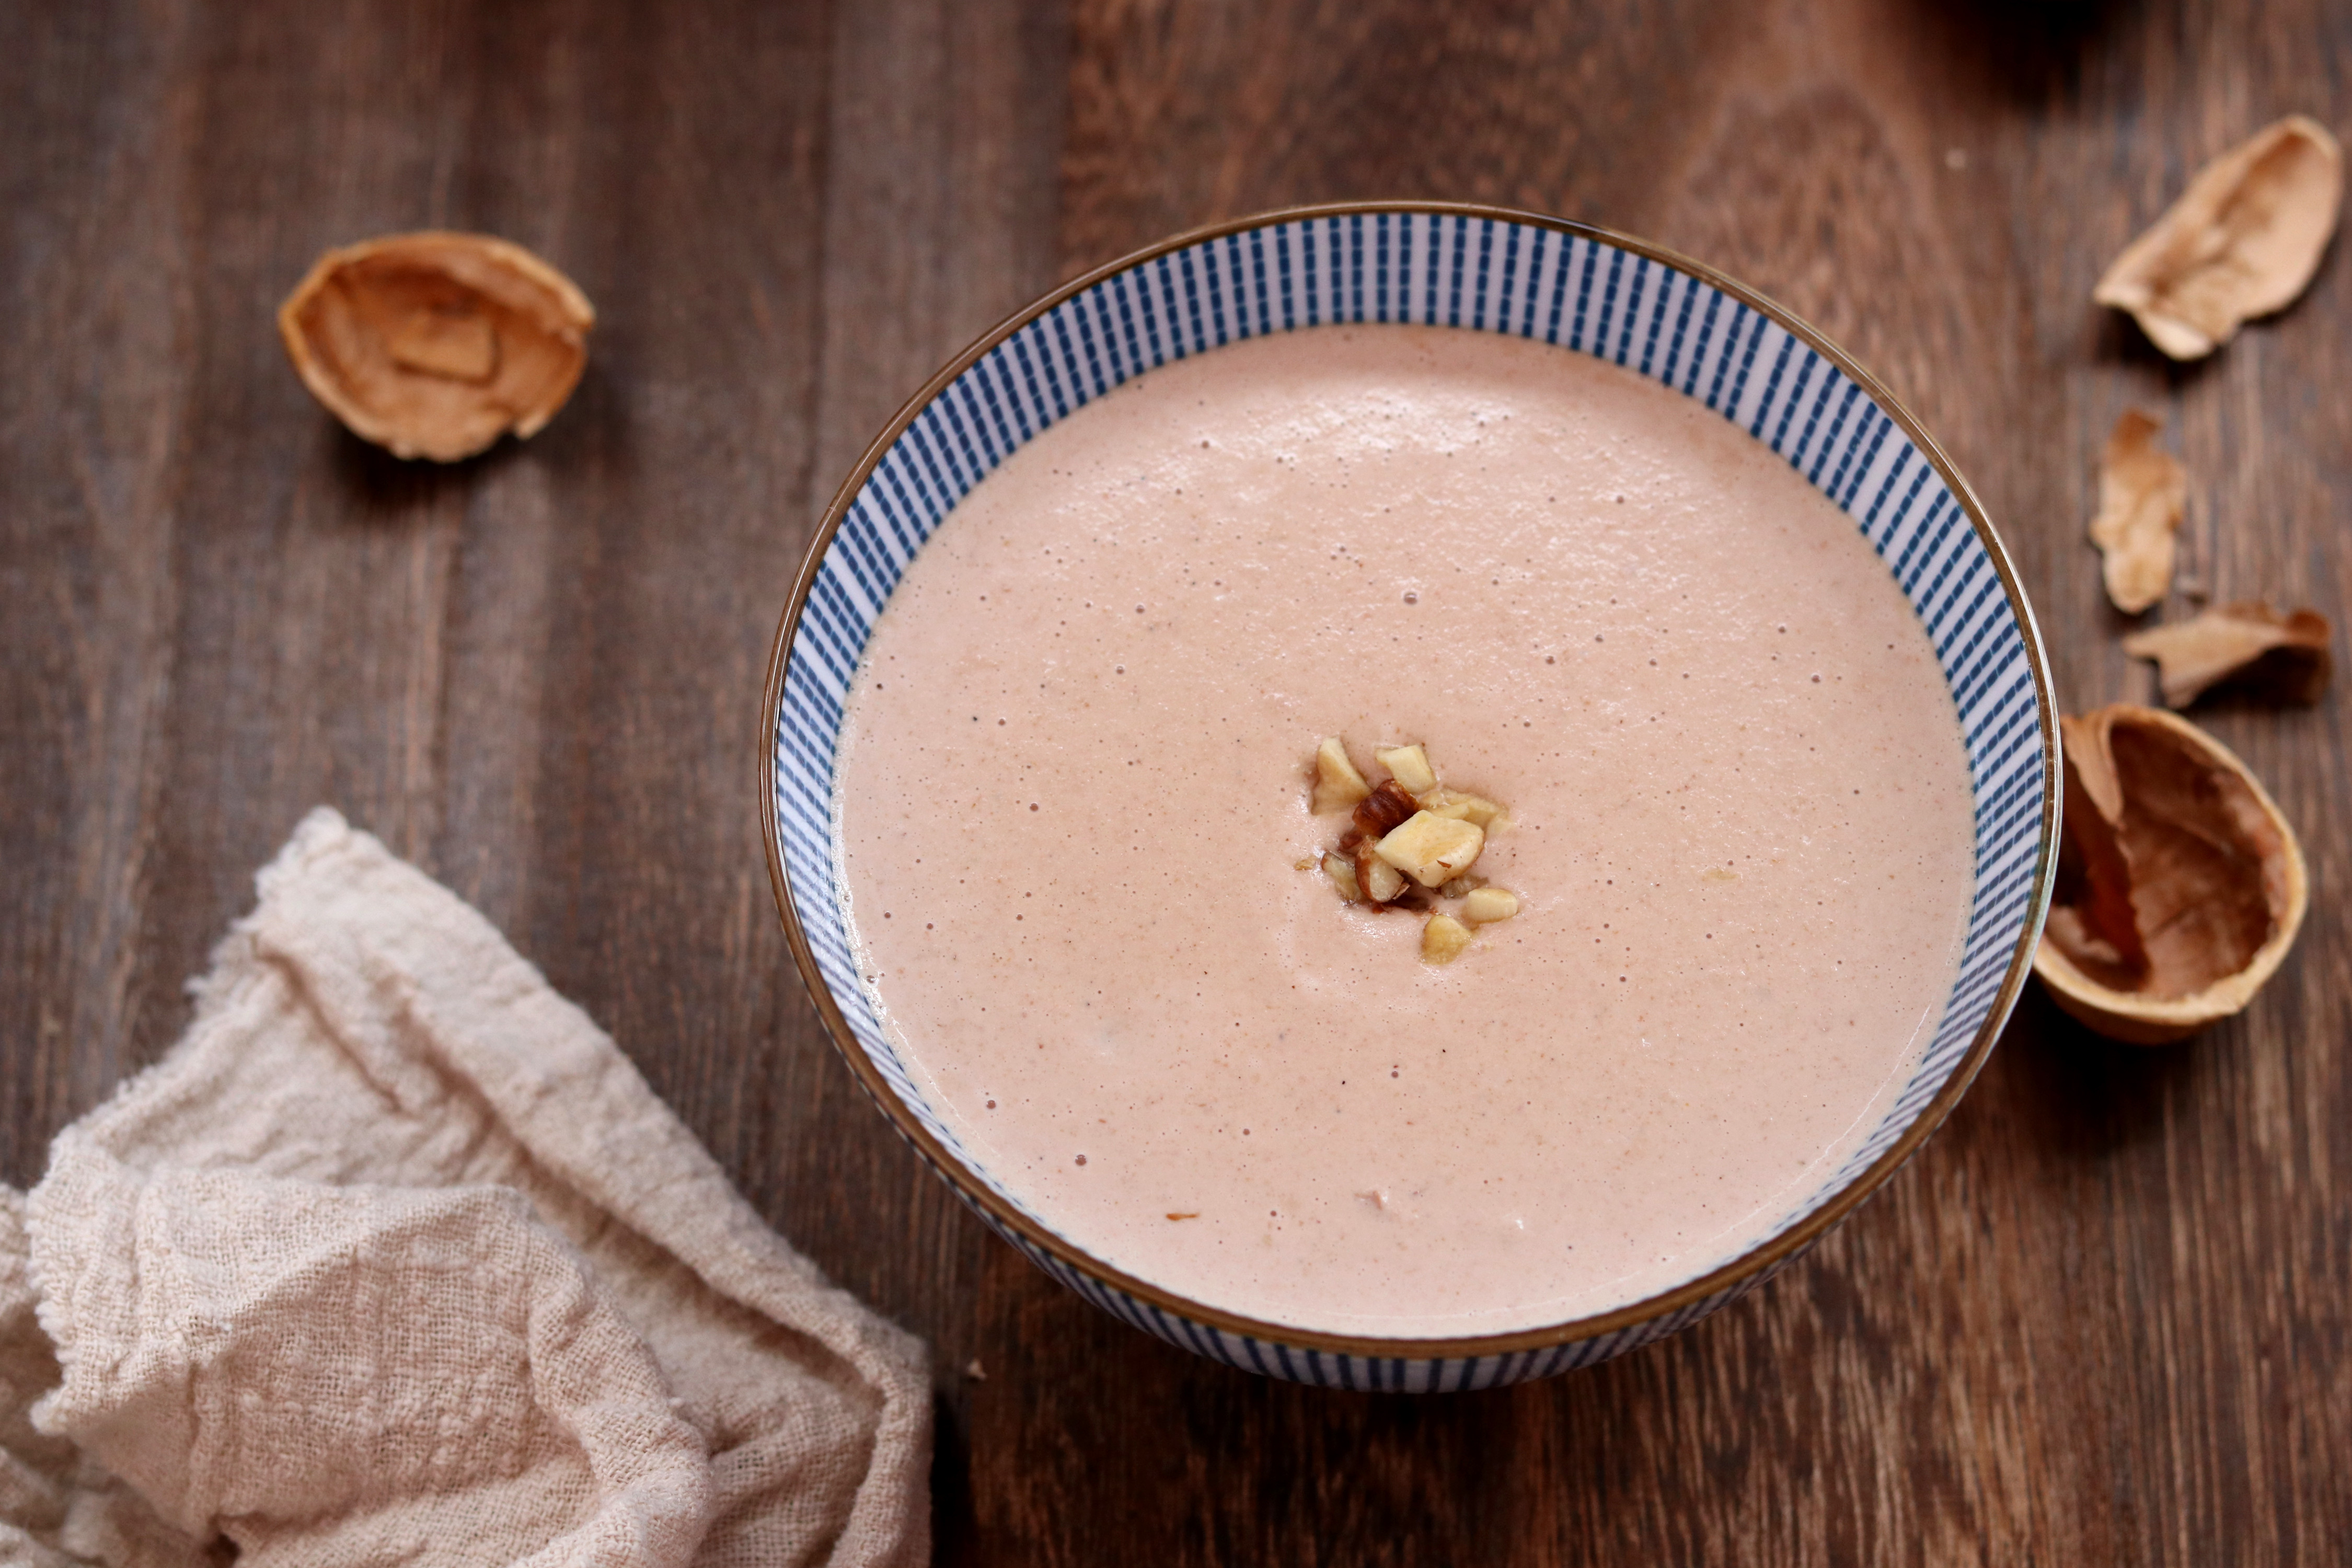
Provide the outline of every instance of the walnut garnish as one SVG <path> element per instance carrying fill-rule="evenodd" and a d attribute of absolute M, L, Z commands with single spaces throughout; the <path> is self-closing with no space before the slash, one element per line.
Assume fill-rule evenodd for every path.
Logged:
<path fill-rule="evenodd" d="M 1421 956 L 1427 962 L 1442 964 L 1451 962 L 1470 944 L 1473 935 L 1472 929 L 1443 912 L 1432 914 L 1424 925 Z"/>
<path fill-rule="evenodd" d="M 2159 601 L 2169 589 L 2175 563 L 2175 533 L 2184 512 L 2187 490 L 2186 474 L 2179 462 L 2152 443 L 2160 423 L 2136 409 L 2121 415 L 2106 443 L 2102 460 L 2099 510 L 2089 526 L 2089 537 L 2104 552 L 2103 574 L 2107 593 L 2118 610 L 2137 615 Z"/>
<path fill-rule="evenodd" d="M 1321 867 L 1342 898 L 1349 901 L 1355 901 L 1363 897 L 1354 861 L 1349 857 L 1335 853 L 1327 853 L 1322 857 Z"/>
<path fill-rule="evenodd" d="M 1423 746 L 1416 745 L 1376 750 L 1375 759 L 1406 792 L 1417 795 L 1437 788 L 1437 777 L 1428 760 Z"/>
<path fill-rule="evenodd" d="M 1376 786 L 1363 785 L 1363 778 L 1336 737 L 1319 743 L 1311 768 L 1317 783 L 1314 810 L 1326 810 L 1325 781 L 1354 779 L 1364 788 L 1334 849 L 1322 855 L 1321 867 L 1343 900 L 1371 910 L 1406 910 L 1426 913 L 1423 955 L 1433 963 L 1448 963 L 1470 942 L 1475 926 L 1510 918 L 1521 908 L 1517 896 L 1470 872 L 1491 834 L 1510 826 L 1503 806 L 1486 797 L 1443 786 L 1423 744 L 1381 748 L 1375 754 L 1379 765 L 1391 774 Z M 1441 900 L 1461 900 L 1454 912 L 1433 907 Z"/>
<path fill-rule="evenodd" d="M 280 307 L 278 322 L 287 350 L 306 386 L 354 433 L 403 457 L 453 461 L 481 452 L 510 428 L 521 439 L 538 432 L 567 400 L 581 376 L 594 311 L 581 290 L 559 271 L 520 246 L 482 235 L 424 231 L 378 238 L 322 256 Z"/>
<path fill-rule="evenodd" d="M 2284 615 L 2260 602 L 2245 602 L 2207 610 L 2189 621 L 2156 627 L 2126 637 L 2122 643 L 2127 655 L 2156 661 L 2163 700 L 2173 709 L 2184 707 L 2220 684 L 2257 690 L 2298 702 L 2314 702 L 2326 689 L 2332 672 L 2329 622 L 2307 608 Z"/>
<path fill-rule="evenodd" d="M 1375 845 L 1368 840 L 1360 844 L 1355 852 L 1354 870 L 1362 900 L 1374 904 L 1386 904 L 1397 899 L 1406 888 L 1404 874 L 1392 865 L 1378 857 Z"/>
<path fill-rule="evenodd" d="M 1489 886 L 1471 891 L 1465 899 L 1462 910 L 1462 919 L 1474 925 L 1496 922 L 1512 918 L 1519 911 L 1519 900 L 1508 889 Z"/>
<path fill-rule="evenodd" d="M 1497 804 L 1478 795 L 1453 790 L 1440 786 L 1423 793 L 1417 798 L 1420 807 L 1435 815 L 1471 821 L 1484 830 L 1491 831 L 1498 818 L 1507 821 L 1507 815 Z"/>
<path fill-rule="evenodd" d="M 1466 870 L 1484 848 L 1485 833 L 1469 821 L 1440 816 L 1426 811 L 1421 811 L 1382 837 L 1373 848 L 1380 858 L 1412 878 L 1423 887 L 1438 888 Z"/>
<path fill-rule="evenodd" d="M 2120 255 L 2094 289 L 2096 302 L 2128 310 L 2158 348 L 2177 361 L 2201 358 L 2230 339 L 2243 321 L 2283 310 L 2305 289 L 2336 225 L 2343 184 L 2341 151 L 2332 133 L 2306 116 L 2292 114 L 2208 163 L 2159 220 Z"/>
<path fill-rule="evenodd" d="M 2035 959 L 2035 969 L 2060 1006 L 2101 1032 L 2136 1044 L 2163 1044 L 2241 1011 L 2278 966 L 2294 940 L 2308 901 L 2308 875 L 2294 835 L 2278 808 L 2242 761 L 2195 726 L 2163 710 L 2119 704 L 2063 720 L 2063 833 L 2054 902 Z"/>
<path fill-rule="evenodd" d="M 1317 815 L 1350 808 L 1371 794 L 1370 786 L 1347 755 L 1342 743 L 1337 737 L 1327 737 L 1320 742 L 1313 764 L 1314 788 L 1310 810 Z"/>
<path fill-rule="evenodd" d="M 1392 779 L 1385 781 L 1356 805 L 1352 818 L 1352 826 L 1356 833 L 1369 838 L 1378 839 L 1419 812 L 1421 808 L 1413 795 Z"/>

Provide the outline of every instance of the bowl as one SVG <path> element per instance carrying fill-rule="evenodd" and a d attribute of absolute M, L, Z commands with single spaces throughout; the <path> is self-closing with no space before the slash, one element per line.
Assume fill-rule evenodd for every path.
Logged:
<path fill-rule="evenodd" d="M 821 1016 L 858 1080 L 899 1132 L 986 1224 L 1047 1273 L 1130 1326 L 1228 1366 L 1332 1388 L 1421 1392 L 1487 1388 L 1593 1364 L 1692 1324 L 1769 1279 L 1879 1188 L 1944 1120 L 1984 1063 L 2029 972 L 2054 882 L 2059 742 L 2049 673 L 2031 611 L 2001 544 L 1969 487 L 1914 417 L 1847 354 L 1787 310 L 1718 272 L 1647 242 L 1565 220 L 1476 205 L 1402 202 L 1304 206 L 1234 221 L 1168 238 L 1065 285 L 994 327 L 942 369 L 889 422 L 836 491 L 794 584 L 772 647 L 764 700 L 763 816 L 769 867 L 789 943 Z M 976 1168 L 896 1053 L 856 973 L 843 902 L 834 826 L 834 767 L 845 700 L 868 633 L 908 563 L 967 492 L 1012 452 L 1056 421 L 1149 368 L 1265 333 L 1381 321 L 1532 337 L 1633 369 L 1740 425 L 1851 517 L 1917 614 L 1940 662 L 1962 729 L 1975 807 L 1975 888 L 1959 964 L 1932 1039 L 1904 1089 L 1853 1155 L 1748 1250 L 1682 1283 L 1612 1310 L 1528 1331 L 1443 1339 L 1364 1338 L 1247 1319 L 1122 1272 L 1062 1237 Z"/>

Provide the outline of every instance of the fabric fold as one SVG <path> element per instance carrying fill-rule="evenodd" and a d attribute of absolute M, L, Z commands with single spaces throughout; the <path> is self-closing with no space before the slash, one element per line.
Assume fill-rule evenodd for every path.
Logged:
<path fill-rule="evenodd" d="M 186 1037 L 163 1059 L 60 1137 L 25 1215 L 30 1279 L 61 1381 L 35 1409 L 33 1440 L 67 1438 L 193 1544 L 223 1535 L 257 1564 L 911 1564 L 926 1555 L 929 1403 L 922 1347 L 825 1281 L 758 1218 L 612 1042 L 457 898 L 322 809 L 258 877 L 259 905 L 219 947 Z M 42 1516 L 47 1503 L 11 1504 L 0 1476 L 0 1519 Z"/>

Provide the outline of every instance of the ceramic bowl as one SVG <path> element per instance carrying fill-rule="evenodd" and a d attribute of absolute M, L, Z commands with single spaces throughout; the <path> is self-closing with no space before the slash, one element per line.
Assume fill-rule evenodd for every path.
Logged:
<path fill-rule="evenodd" d="M 859 1080 L 900 1132 L 992 1228 L 1052 1276 L 1132 1327 L 1232 1367 L 1330 1387 L 1412 1391 L 1480 1389 L 1590 1365 L 1690 1325 L 1771 1277 L 1875 1191 L 1945 1119 L 1985 1060 L 2029 971 L 2055 871 L 2057 740 L 2049 674 L 2029 607 L 2000 544 L 1969 489 L 1914 417 L 1841 350 L 1788 311 L 1720 273 L 1637 239 L 1543 216 L 1455 205 L 1393 203 L 1297 208 L 1176 236 L 1061 287 L 982 336 L 905 405 L 839 488 L 782 614 L 767 680 L 764 820 L 771 872 L 791 947 L 824 1020 Z M 845 695 L 869 631 L 910 561 L 974 484 L 1038 432 L 1147 369 L 1250 337 L 1339 322 L 1402 321 L 1535 338 L 1633 369 L 1729 419 L 1782 458 L 1851 517 L 1914 607 L 1937 652 L 1964 733 L 1976 806 L 1976 884 L 1962 959 L 1930 1047 L 1872 1135 L 1761 1244 L 1673 1288 L 1601 1313 L 1528 1331 L 1443 1340 L 1363 1339 L 1251 1321 L 1131 1278 L 1072 1244 L 977 1170 L 896 1054 L 854 967 L 833 834 L 835 753 Z"/>

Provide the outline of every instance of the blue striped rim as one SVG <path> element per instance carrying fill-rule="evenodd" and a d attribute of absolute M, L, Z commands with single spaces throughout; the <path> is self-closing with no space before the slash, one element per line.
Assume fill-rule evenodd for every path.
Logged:
<path fill-rule="evenodd" d="M 1131 1326 L 1231 1367 L 1336 1387 L 1426 1390 L 1486 1387 L 1593 1363 L 1685 1326 L 1763 1281 L 1814 1238 L 1779 1247 L 1767 1267 L 1729 1266 L 1730 1283 L 1706 1294 L 1685 1286 L 1599 1321 L 1622 1320 L 1606 1332 L 1497 1336 L 1530 1342 L 1498 1354 L 1402 1356 L 1339 1348 L 1332 1336 L 1220 1328 L 1213 1313 L 1114 1282 L 993 1183 L 914 1088 L 856 970 L 834 860 L 832 773 L 846 689 L 875 620 L 918 550 L 975 483 L 1034 435 L 1145 370 L 1237 341 L 1330 322 L 1407 322 L 1508 333 L 1600 356 L 1697 399 L 1764 442 L 1851 516 L 1913 605 L 1934 647 L 1959 714 L 1977 805 L 1976 890 L 1958 973 L 1917 1069 L 1885 1119 L 1826 1184 L 1780 1221 L 1776 1239 L 1842 1199 L 1896 1146 L 1925 1136 L 1921 1114 L 1965 1085 L 2015 994 L 2047 895 L 2054 739 L 2039 645 L 1988 525 L 1902 411 L 1814 335 L 1727 280 L 1624 238 L 1519 215 L 1399 205 L 1255 222 L 1169 245 L 1097 274 L 1011 323 L 906 414 L 840 500 L 785 624 L 771 680 L 770 842 L 787 924 L 869 1092 L 987 1221 L 1047 1272 Z"/>

